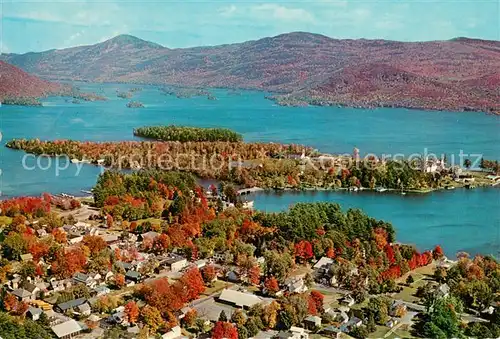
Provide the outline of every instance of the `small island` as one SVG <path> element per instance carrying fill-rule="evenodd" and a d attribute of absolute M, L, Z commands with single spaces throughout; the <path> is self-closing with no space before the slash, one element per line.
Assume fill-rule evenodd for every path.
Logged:
<path fill-rule="evenodd" d="M 128 91 L 129 92 L 117 92 L 117 97 L 125 99 L 129 99 L 132 98 L 133 95 L 132 92 Z"/>
<path fill-rule="evenodd" d="M 144 107 L 143 103 L 142 103 L 138 101 L 131 101 L 125 105 L 129 108 L 142 108 Z"/>
<path fill-rule="evenodd" d="M 184 142 L 193 141 L 200 142 L 205 141 L 214 142 L 218 141 L 233 142 L 239 142 L 243 140 L 242 135 L 229 129 L 221 128 L 205 128 L 181 126 L 169 125 L 171 126 L 155 126 L 141 127 L 134 130 L 134 135 L 145 138 L 164 141 L 179 141 Z"/>

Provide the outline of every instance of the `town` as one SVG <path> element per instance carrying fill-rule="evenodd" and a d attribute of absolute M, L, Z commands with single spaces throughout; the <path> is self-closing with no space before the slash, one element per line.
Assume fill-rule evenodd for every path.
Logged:
<path fill-rule="evenodd" d="M 281 213 L 265 213 L 252 211 L 232 185 L 210 186 L 207 190 L 200 187 L 189 173 L 140 171 L 132 174 L 108 171 L 99 177 L 91 198 L 76 198 L 67 195 L 17 198 L 0 202 L 3 233 L 0 279 L 3 284 L 1 299 L 0 330 L 3 338 L 281 338 L 341 338 L 452 337 L 467 336 L 496 337 L 500 336 L 499 313 L 500 268 L 494 258 L 459 253 L 456 261 L 447 259 L 439 244 L 433 250 L 420 253 L 414 246 L 398 243 L 391 224 L 368 217 L 358 210 L 342 211 L 339 205 L 331 203 L 298 204 Z"/>

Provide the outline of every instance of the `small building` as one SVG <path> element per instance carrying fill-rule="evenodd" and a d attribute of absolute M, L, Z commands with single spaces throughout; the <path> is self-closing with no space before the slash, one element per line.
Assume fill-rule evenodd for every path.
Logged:
<path fill-rule="evenodd" d="M 72 278 L 75 283 L 78 284 L 83 284 L 90 288 L 95 288 L 97 284 L 97 281 L 90 275 L 79 272 L 78 272 L 74 274 Z"/>
<path fill-rule="evenodd" d="M 219 297 L 219 301 L 234 305 L 234 306 L 242 308 L 249 308 L 253 306 L 262 302 L 263 300 L 259 297 L 253 294 L 247 293 L 229 289 L 224 289 L 221 293 Z"/>
<path fill-rule="evenodd" d="M 304 319 L 304 327 L 307 329 L 313 330 L 317 329 L 321 327 L 322 320 L 321 317 L 317 316 L 314 316 L 310 315 Z"/>
<path fill-rule="evenodd" d="M 140 282 L 141 278 L 141 274 L 138 271 L 130 270 L 128 272 L 127 270 L 125 277 L 128 281 L 132 281 L 135 283 L 136 283 Z"/>
<path fill-rule="evenodd" d="M 28 282 L 25 282 L 23 285 L 23 289 L 24 289 L 30 293 L 31 293 L 31 299 L 37 299 L 37 297 L 40 291 L 40 288 L 36 285 L 32 283 Z"/>
<path fill-rule="evenodd" d="M 307 339 L 310 337 L 309 336 L 305 329 L 297 327 L 292 326 L 288 331 L 283 331 L 279 332 L 276 336 L 276 338 L 281 339 Z"/>
<path fill-rule="evenodd" d="M 385 325 L 386 327 L 393 328 L 398 322 L 399 321 L 395 318 L 392 318 L 388 320 Z"/>
<path fill-rule="evenodd" d="M 29 307 L 27 313 L 27 315 L 31 320 L 36 321 L 40 318 L 40 316 L 43 312 L 43 310 L 37 307 Z"/>
<path fill-rule="evenodd" d="M 320 333 L 324 336 L 331 338 L 335 338 L 337 339 L 341 337 L 341 334 L 342 332 L 340 328 L 332 325 L 333 326 L 329 326 L 322 329 Z"/>
<path fill-rule="evenodd" d="M 71 319 L 67 321 L 59 324 L 52 327 L 51 328 L 57 338 L 62 339 L 69 339 L 74 337 L 81 333 L 83 329 L 78 322 L 73 319 Z"/>
<path fill-rule="evenodd" d="M 21 301 L 27 301 L 33 299 L 33 294 L 28 291 L 22 288 L 18 289 L 16 289 L 12 291 L 12 294 L 17 297 L 18 300 Z"/>
<path fill-rule="evenodd" d="M 297 278 L 289 280 L 287 283 L 286 282 L 288 292 L 293 293 L 303 293 L 307 291 L 309 289 L 308 288 L 305 283 L 303 278 Z"/>
<path fill-rule="evenodd" d="M 161 336 L 162 339 L 175 339 L 180 338 L 182 337 L 181 328 L 180 326 L 174 326 L 170 331 L 166 333 Z"/>
<path fill-rule="evenodd" d="M 172 253 L 172 254 L 168 255 L 163 261 L 162 259 L 162 263 L 169 267 L 172 272 L 178 272 L 185 268 L 188 264 L 187 259 L 181 256 Z"/>
<path fill-rule="evenodd" d="M 43 237 L 47 236 L 47 233 L 45 229 L 37 229 L 36 232 L 38 237 L 42 238 Z"/>
<path fill-rule="evenodd" d="M 63 303 L 57 304 L 55 307 L 56 311 L 63 313 L 67 311 L 72 311 L 77 307 L 87 302 L 86 298 L 77 298 L 79 299 L 74 299 Z"/>
<path fill-rule="evenodd" d="M 353 298 L 350 294 L 346 294 L 341 300 L 341 304 L 349 307 L 353 306 L 355 304 L 355 300 Z"/>
<path fill-rule="evenodd" d="M 107 286 L 103 286 L 101 285 L 94 288 L 94 292 L 96 293 L 96 297 L 97 297 L 109 294 L 111 291 Z"/>
<path fill-rule="evenodd" d="M 450 290 L 449 286 L 445 283 L 443 284 L 442 284 L 438 287 L 436 292 L 438 297 L 442 297 L 444 298 L 448 296 L 450 292 Z"/>
<path fill-rule="evenodd" d="M 317 270 L 323 268 L 332 264 L 333 262 L 334 264 L 334 260 L 328 257 L 324 256 L 323 257 L 319 259 L 313 267 L 313 269 Z"/>
<path fill-rule="evenodd" d="M 33 259 L 33 255 L 29 253 L 28 254 L 24 254 L 20 255 L 21 261 L 25 262 L 32 261 Z"/>
<path fill-rule="evenodd" d="M 161 234 L 157 233 L 159 232 L 150 231 L 142 234 L 141 233 L 141 237 L 143 241 L 147 239 L 150 239 L 148 240 L 152 241 Z"/>
<path fill-rule="evenodd" d="M 86 302 L 76 307 L 76 312 L 84 316 L 89 316 L 91 313 L 91 308 L 88 302 Z"/>

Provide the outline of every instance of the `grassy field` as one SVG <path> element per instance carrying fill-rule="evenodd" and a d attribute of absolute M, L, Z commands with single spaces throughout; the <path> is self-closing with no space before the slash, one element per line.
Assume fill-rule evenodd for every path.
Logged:
<path fill-rule="evenodd" d="M 370 338 L 383 338 L 390 329 L 388 327 L 382 326 L 377 325 L 376 327 L 376 331 L 370 334 L 369 337 Z"/>
<path fill-rule="evenodd" d="M 207 288 L 203 294 L 204 295 L 208 296 L 212 294 L 220 291 L 232 285 L 232 284 L 219 280 L 213 283 L 213 286 Z"/>

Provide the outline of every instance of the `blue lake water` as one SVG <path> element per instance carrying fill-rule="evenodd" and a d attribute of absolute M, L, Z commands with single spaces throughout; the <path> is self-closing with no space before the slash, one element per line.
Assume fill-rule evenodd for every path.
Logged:
<path fill-rule="evenodd" d="M 129 89 L 135 86 L 116 84 L 78 84 L 83 89 L 105 94 L 110 100 L 104 102 L 84 102 L 75 105 L 60 98 L 46 98 L 42 107 L 1 106 L 0 111 L 0 129 L 3 135 L 0 151 L 0 186 L 3 196 L 33 195 L 44 192 L 76 194 L 93 186 L 100 169 L 92 166 L 82 166 L 79 173 L 76 165 L 71 164 L 57 173 L 54 165 L 47 169 L 24 169 L 22 164 L 24 153 L 3 148 L 5 141 L 14 138 L 67 139 L 96 141 L 133 140 L 132 129 L 143 125 L 178 124 L 211 127 L 219 126 L 233 129 L 243 134 L 246 141 L 269 141 L 306 144 L 331 153 L 351 153 L 355 146 L 363 153 L 392 154 L 434 153 L 447 155 L 448 160 L 455 156 L 457 163 L 461 149 L 464 154 L 483 154 L 486 159 L 500 159 L 500 117 L 480 113 L 434 112 L 400 109 L 381 109 L 371 110 L 325 107 L 279 107 L 264 98 L 265 93 L 244 91 L 238 95 L 230 94 L 225 90 L 215 90 L 216 102 L 203 97 L 181 99 L 164 95 L 155 87 L 145 86 L 142 92 L 135 93 L 133 100 L 140 100 L 147 107 L 140 109 L 130 109 L 125 106 L 128 101 L 116 97 L 116 91 Z M 421 196 L 374 196 L 366 193 L 353 195 L 325 192 L 294 194 L 289 193 L 285 196 L 265 195 L 260 194 L 255 197 L 257 207 L 270 210 L 279 210 L 297 201 L 330 200 L 361 208 L 371 215 L 393 222 L 398 231 L 398 239 L 415 243 L 423 249 L 440 242 L 450 254 L 462 249 L 475 253 L 497 253 L 500 248 L 500 189 L 492 188 L 484 190 L 442 192 Z M 35 166 L 32 158 L 26 160 L 27 167 Z M 42 167 L 55 159 L 45 159 L 40 163 Z"/>

